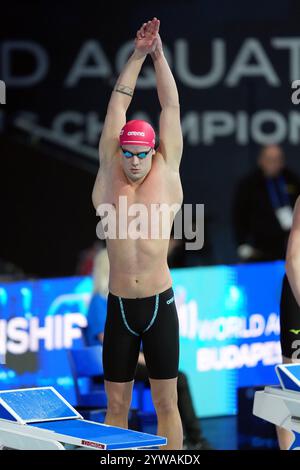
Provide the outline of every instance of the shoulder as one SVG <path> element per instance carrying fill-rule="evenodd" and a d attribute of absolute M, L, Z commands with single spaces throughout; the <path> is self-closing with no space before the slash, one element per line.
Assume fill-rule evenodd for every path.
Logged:
<path fill-rule="evenodd" d="M 293 222 L 291 232 L 294 234 L 299 232 L 300 226 L 300 197 L 299 195 L 294 206 L 293 213 Z"/>
<path fill-rule="evenodd" d="M 103 185 L 103 182 L 107 181 L 109 175 L 113 175 L 113 172 L 117 170 L 120 166 L 120 163 L 119 156 L 117 153 L 114 155 L 109 159 L 102 159 L 99 167 L 95 182 L 95 185 L 96 189 L 99 185 Z"/>
<path fill-rule="evenodd" d="M 294 215 L 300 217 L 300 196 L 298 196 L 298 197 L 295 204 L 294 209 Z"/>
<path fill-rule="evenodd" d="M 153 162 L 160 170 L 165 171 L 166 175 L 168 175 L 172 178 L 173 177 L 179 177 L 180 173 L 179 172 L 179 165 L 175 165 L 174 163 L 167 160 L 165 158 L 159 148 L 153 157 Z"/>

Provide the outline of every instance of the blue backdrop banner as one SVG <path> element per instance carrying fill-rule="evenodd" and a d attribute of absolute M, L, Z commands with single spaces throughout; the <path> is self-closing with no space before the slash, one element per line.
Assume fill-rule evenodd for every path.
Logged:
<path fill-rule="evenodd" d="M 187 373 L 198 417 L 236 414 L 237 387 L 258 386 L 277 383 L 273 365 L 282 362 L 279 338 L 279 305 L 284 266 L 283 261 L 248 265 L 184 268 L 171 270 L 180 327 L 180 369 Z M 53 385 L 71 404 L 76 405 L 74 389 L 66 350 L 82 345 L 81 329 L 86 325 L 86 314 L 92 290 L 92 281 L 90 277 L 72 277 L 68 278 L 47 279 L 31 282 L 0 284 L 0 389 Z"/>

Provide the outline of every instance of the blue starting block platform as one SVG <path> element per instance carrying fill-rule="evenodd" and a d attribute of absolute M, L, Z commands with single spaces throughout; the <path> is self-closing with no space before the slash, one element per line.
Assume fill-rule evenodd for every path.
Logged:
<path fill-rule="evenodd" d="M 263 391 L 256 391 L 254 399 L 253 414 L 278 426 L 293 432 L 295 438 L 289 450 L 300 450 L 300 364 L 279 364 L 275 368 L 280 384 L 277 386 L 266 386 Z"/>
<path fill-rule="evenodd" d="M 0 445 L 14 449 L 33 450 L 65 450 L 73 446 L 77 449 L 115 450 L 122 449 L 139 449 L 166 445 L 167 438 L 120 428 L 86 420 L 52 387 L 42 387 L 14 390 L 0 391 Z"/>

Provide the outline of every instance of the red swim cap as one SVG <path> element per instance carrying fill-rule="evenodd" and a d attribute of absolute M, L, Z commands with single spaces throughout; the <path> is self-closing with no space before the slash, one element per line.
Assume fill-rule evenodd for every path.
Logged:
<path fill-rule="evenodd" d="M 141 120 L 131 120 L 126 123 L 123 127 L 120 133 L 120 138 L 119 138 L 121 146 L 125 145 L 148 146 L 154 149 L 155 145 L 155 133 L 151 125 L 145 121 Z"/>

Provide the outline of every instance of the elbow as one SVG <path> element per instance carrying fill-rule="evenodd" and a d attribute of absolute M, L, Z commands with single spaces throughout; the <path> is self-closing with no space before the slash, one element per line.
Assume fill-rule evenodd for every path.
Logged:
<path fill-rule="evenodd" d="M 114 96 L 114 99 L 111 99 L 108 105 L 107 110 L 107 114 L 118 115 L 122 112 L 125 114 L 130 104 L 131 98 L 129 100 L 127 95 L 124 95 L 120 96 Z M 117 95 L 122 95 L 119 93 L 117 93 Z"/>
<path fill-rule="evenodd" d="M 164 109 L 169 108 L 173 110 L 180 111 L 180 104 L 178 100 L 174 99 L 174 100 L 171 99 L 166 101 L 162 104 L 162 108 Z"/>

